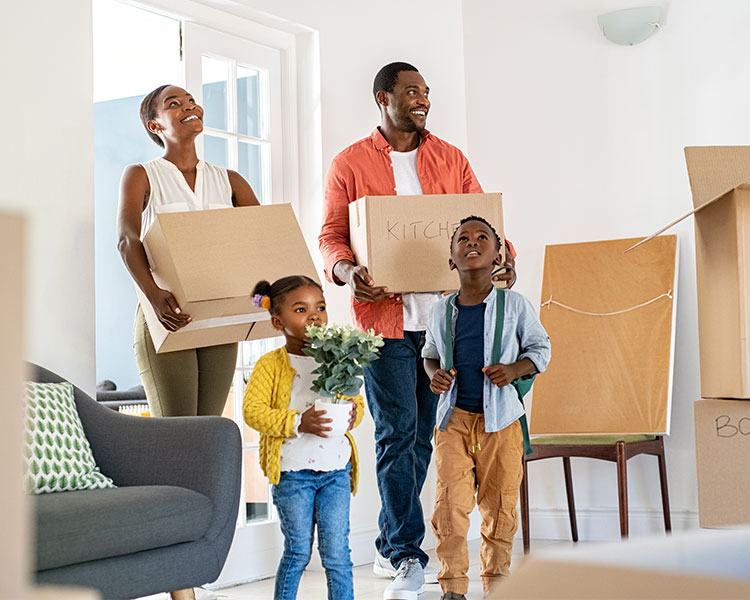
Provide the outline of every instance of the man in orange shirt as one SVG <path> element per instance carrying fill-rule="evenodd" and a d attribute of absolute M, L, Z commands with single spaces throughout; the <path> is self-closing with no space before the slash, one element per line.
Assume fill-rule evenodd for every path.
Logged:
<path fill-rule="evenodd" d="M 375 424 L 376 468 L 381 505 L 374 572 L 395 577 L 384 593 L 384 599 L 416 600 L 426 581 L 436 582 L 436 571 L 426 566 L 428 558 L 420 547 L 425 533 L 424 520 L 419 497 L 430 461 L 437 397 L 430 389 L 430 381 L 423 369 L 421 355 L 430 310 L 439 297 L 440 293 L 391 294 L 386 287 L 377 285 L 364 267 L 357 265 L 350 244 L 348 204 L 366 195 L 399 195 L 481 193 L 482 189 L 466 158 L 459 149 L 438 138 L 425 129 L 430 104 L 428 87 L 417 69 L 407 63 L 397 62 L 384 66 L 374 78 L 373 93 L 381 114 L 381 123 L 369 136 L 349 146 L 333 159 L 326 181 L 323 222 L 319 240 L 326 278 L 339 285 L 349 285 L 352 291 L 352 314 L 355 325 L 364 330 L 372 329 L 386 337 L 379 359 L 365 370 L 365 386 L 368 403 Z M 514 266 L 514 251 L 509 247 L 507 266 Z M 500 278 L 512 278 L 510 272 Z"/>

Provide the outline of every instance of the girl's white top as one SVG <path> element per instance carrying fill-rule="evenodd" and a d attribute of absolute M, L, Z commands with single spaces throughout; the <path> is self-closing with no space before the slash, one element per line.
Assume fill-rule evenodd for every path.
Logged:
<path fill-rule="evenodd" d="M 195 192 L 191 189 L 178 167 L 163 157 L 160 157 L 142 164 L 147 174 L 150 188 L 148 203 L 142 214 L 141 239 L 145 236 L 155 219 L 157 213 L 190 211 L 232 207 L 232 191 L 226 169 L 199 160 L 196 170 Z"/>
<path fill-rule="evenodd" d="M 346 436 L 339 436 L 324 438 L 314 434 L 297 432 L 296 435 L 284 439 L 281 449 L 280 467 L 282 471 L 297 471 L 306 469 L 318 471 L 331 471 L 345 468 L 351 457 L 351 446 Z M 295 432 L 299 425 L 299 416 L 313 406 L 318 397 L 311 389 L 312 383 L 317 376 L 311 373 L 318 365 L 312 357 L 289 354 L 290 365 L 296 371 L 292 385 L 289 408 L 299 411 Z"/>

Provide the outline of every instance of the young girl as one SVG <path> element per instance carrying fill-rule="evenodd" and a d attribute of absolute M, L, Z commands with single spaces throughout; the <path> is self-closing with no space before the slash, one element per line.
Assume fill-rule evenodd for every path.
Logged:
<path fill-rule="evenodd" d="M 273 487 L 272 492 L 285 540 L 283 555 L 276 574 L 274 600 L 295 599 L 302 573 L 310 560 L 314 526 L 318 531 L 318 547 L 327 578 L 329 600 L 353 600 L 352 565 L 348 540 L 350 493 L 356 493 L 358 474 L 357 450 L 351 435 L 328 437 L 331 420 L 313 407 L 316 397 L 310 388 L 316 376 L 310 373 L 317 367 L 316 361 L 301 352 L 306 343 L 306 326 L 327 323 L 325 299 L 318 283 L 305 276 L 290 276 L 271 283 L 260 281 L 253 292 L 254 302 L 270 311 L 272 325 L 284 334 L 286 345 L 264 355 L 257 361 L 245 391 L 244 416 L 248 425 L 260 432 L 260 465 Z M 353 399 L 349 430 L 358 425 L 363 417 L 363 399 L 358 396 Z"/>

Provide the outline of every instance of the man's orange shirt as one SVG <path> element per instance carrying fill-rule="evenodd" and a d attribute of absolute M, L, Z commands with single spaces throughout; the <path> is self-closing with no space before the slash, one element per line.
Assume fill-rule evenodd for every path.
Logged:
<path fill-rule="evenodd" d="M 396 195 L 395 182 L 390 154 L 393 149 L 376 127 L 370 135 L 345 149 L 333 159 L 326 180 L 322 228 L 319 237 L 319 247 L 324 259 L 325 278 L 339 285 L 344 284 L 333 276 L 333 267 L 339 260 L 348 260 L 356 263 L 350 245 L 349 216 L 348 204 L 366 195 Z M 424 130 L 422 134 L 417 155 L 417 171 L 423 194 L 482 193 L 482 189 L 466 158 L 460 150 Z M 352 316 L 356 326 L 363 330 L 373 329 L 387 338 L 403 338 L 403 308 L 401 294 L 376 303 L 356 301 L 352 295 Z"/>

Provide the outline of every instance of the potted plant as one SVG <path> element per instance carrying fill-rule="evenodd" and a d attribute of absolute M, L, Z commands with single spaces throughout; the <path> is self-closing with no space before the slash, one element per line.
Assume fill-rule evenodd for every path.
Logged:
<path fill-rule="evenodd" d="M 350 398 L 358 394 L 362 385 L 363 367 L 369 366 L 379 355 L 379 349 L 383 344 L 383 338 L 372 331 L 362 332 L 350 326 L 344 326 L 324 324 L 320 326 L 307 326 L 308 346 L 302 350 L 305 354 L 314 358 L 319 365 L 312 373 L 318 375 L 310 388 L 320 396 L 315 405 L 315 410 L 325 410 L 328 418 L 333 418 L 331 436 L 345 434 L 348 428 L 351 405 Z"/>

